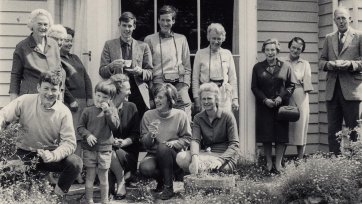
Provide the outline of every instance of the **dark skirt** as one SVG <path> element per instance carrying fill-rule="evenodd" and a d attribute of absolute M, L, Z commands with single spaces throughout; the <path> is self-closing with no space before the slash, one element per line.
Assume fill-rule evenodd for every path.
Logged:
<path fill-rule="evenodd" d="M 289 141 L 288 133 L 289 123 L 288 121 L 281 121 L 277 119 L 278 108 L 269 108 L 265 105 L 257 102 L 256 107 L 256 142 L 259 143 L 288 143 Z"/>

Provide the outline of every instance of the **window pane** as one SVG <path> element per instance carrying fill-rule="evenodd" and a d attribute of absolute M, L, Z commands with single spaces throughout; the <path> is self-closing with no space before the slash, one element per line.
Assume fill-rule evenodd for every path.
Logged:
<path fill-rule="evenodd" d="M 150 34 L 154 33 L 154 0 L 122 0 L 121 2 L 121 6 L 122 12 L 129 11 L 131 12 L 136 16 L 137 20 L 136 28 L 134 32 L 133 31 L 133 36 L 135 39 L 143 41 L 146 36 Z"/>
<path fill-rule="evenodd" d="M 206 0 L 201 0 L 201 48 L 208 47 L 209 43 L 207 39 L 207 27 L 212 23 L 221 23 L 225 29 L 226 33 L 226 40 L 223 44 L 222 47 L 227 49 L 232 50 L 233 38 L 232 39 L 233 30 L 233 26 L 234 0 L 212 0 L 214 1 Z"/>
<path fill-rule="evenodd" d="M 178 9 L 178 13 L 176 18 L 176 22 L 173 28 L 174 32 L 182 34 L 186 36 L 190 49 L 191 53 L 196 53 L 197 49 L 197 0 L 158 0 L 157 3 L 158 9 L 162 7 L 164 5 L 171 5 Z"/>

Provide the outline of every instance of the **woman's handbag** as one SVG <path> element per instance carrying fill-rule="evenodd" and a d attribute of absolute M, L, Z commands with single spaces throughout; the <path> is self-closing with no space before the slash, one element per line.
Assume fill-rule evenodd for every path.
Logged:
<path fill-rule="evenodd" d="M 278 111 L 278 117 L 277 115 L 278 120 L 283 120 L 291 122 L 295 122 L 299 120 L 300 116 L 300 113 L 298 107 L 289 105 L 287 106 L 281 106 Z"/>

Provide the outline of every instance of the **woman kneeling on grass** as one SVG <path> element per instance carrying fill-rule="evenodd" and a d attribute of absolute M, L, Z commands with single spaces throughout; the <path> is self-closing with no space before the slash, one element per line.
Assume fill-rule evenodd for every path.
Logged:
<path fill-rule="evenodd" d="M 155 99 L 156 109 L 150 110 L 144 114 L 141 124 L 141 141 L 148 153 L 139 166 L 139 171 L 144 175 L 150 177 L 155 178 L 157 182 L 157 188 L 153 190 L 156 192 L 160 192 L 159 197 L 164 200 L 170 199 L 174 195 L 173 186 L 173 181 L 175 172 L 182 171 L 176 163 L 176 154 L 189 146 L 191 134 L 191 127 L 186 113 L 182 110 L 173 108 L 174 104 L 177 99 L 177 90 L 172 84 L 167 83 L 161 85 L 155 92 Z"/>
<path fill-rule="evenodd" d="M 232 113 L 218 108 L 219 89 L 215 83 L 205 83 L 200 86 L 199 95 L 204 110 L 196 115 L 195 116 L 193 121 L 190 151 L 178 153 L 176 161 L 178 165 L 186 171 L 190 171 L 191 174 L 195 174 L 204 171 L 219 171 L 225 173 L 231 173 L 235 170 L 239 154 L 238 150 L 239 148 L 239 144 L 236 121 Z"/>

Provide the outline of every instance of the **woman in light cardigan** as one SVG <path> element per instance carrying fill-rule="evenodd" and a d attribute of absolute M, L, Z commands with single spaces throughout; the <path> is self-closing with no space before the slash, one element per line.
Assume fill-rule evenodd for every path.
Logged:
<path fill-rule="evenodd" d="M 160 198 L 164 200 L 170 199 L 174 195 L 173 188 L 173 183 L 174 173 L 177 171 L 182 171 L 178 166 L 176 162 L 176 154 L 189 146 L 191 135 L 191 127 L 186 113 L 181 110 L 173 108 L 174 104 L 177 99 L 177 90 L 173 85 L 166 83 L 155 90 L 155 101 L 156 109 L 150 110 L 144 114 L 141 124 L 141 141 L 148 153 L 139 166 L 139 171 L 144 175 L 150 177 L 155 178 L 157 182 L 157 188 L 153 191 L 160 192 Z"/>
<path fill-rule="evenodd" d="M 238 102 L 238 94 L 236 73 L 235 69 L 235 65 L 232 54 L 229 50 L 221 48 L 222 43 L 225 41 L 226 35 L 224 27 L 218 23 L 211 23 L 207 30 L 207 38 L 210 43 L 208 47 L 198 50 L 196 54 L 193 68 L 192 83 L 192 90 L 195 103 L 195 108 L 197 112 L 201 111 L 201 102 L 198 93 L 200 85 L 207 82 L 214 82 L 220 87 L 220 108 L 227 110 L 238 110 L 239 105 Z"/>

